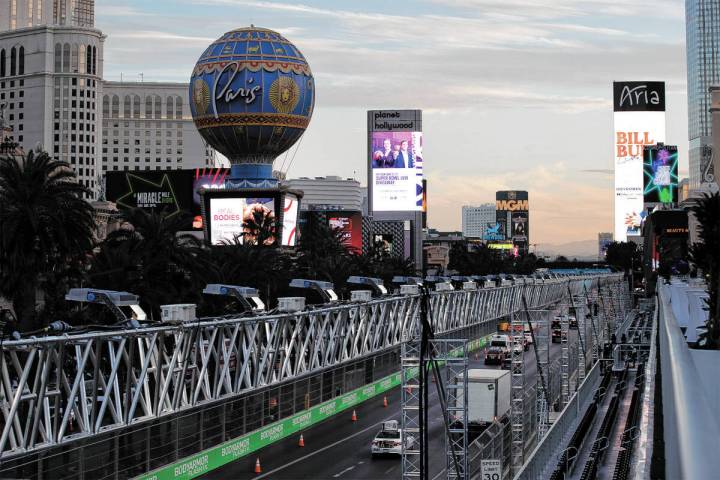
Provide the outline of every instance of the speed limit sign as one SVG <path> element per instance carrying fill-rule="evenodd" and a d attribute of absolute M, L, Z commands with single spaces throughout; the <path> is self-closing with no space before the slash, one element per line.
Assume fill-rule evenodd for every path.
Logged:
<path fill-rule="evenodd" d="M 502 480 L 502 464 L 500 460 L 488 459 L 490 460 L 481 460 L 481 480 Z"/>

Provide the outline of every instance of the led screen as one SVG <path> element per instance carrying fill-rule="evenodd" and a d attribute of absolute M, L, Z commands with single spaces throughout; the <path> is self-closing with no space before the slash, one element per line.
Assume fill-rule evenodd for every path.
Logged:
<path fill-rule="evenodd" d="M 511 214 L 512 236 L 513 240 L 518 241 L 523 241 L 527 240 L 528 218 L 528 211 L 521 212 L 514 212 Z"/>
<path fill-rule="evenodd" d="M 328 223 L 330 227 L 335 230 L 340 230 L 343 243 L 348 249 L 360 254 L 362 250 L 362 215 L 358 212 L 350 213 L 328 213 Z"/>
<path fill-rule="evenodd" d="M 422 132 L 371 132 L 370 165 L 372 172 L 372 203 L 374 211 L 423 211 L 423 175 Z"/>
<path fill-rule="evenodd" d="M 287 194 L 284 200 L 283 222 L 282 239 L 282 246 L 295 246 L 297 241 L 297 222 L 299 205 L 299 201 L 295 195 Z"/>
<path fill-rule="evenodd" d="M 247 242 L 256 243 L 259 234 L 263 237 L 260 241 L 266 245 L 272 245 L 275 241 L 274 235 L 263 235 L 262 231 L 272 230 L 275 219 L 275 200 L 271 198 L 259 197 L 255 198 L 233 197 L 210 197 L 209 202 L 209 219 L 210 244 L 215 245 L 221 245 L 234 242 L 243 243 Z"/>
<path fill-rule="evenodd" d="M 678 157 L 677 146 L 667 146 L 662 146 L 645 148 L 643 158 L 644 196 L 644 202 L 649 203 L 678 203 Z"/>
<path fill-rule="evenodd" d="M 183 213 L 189 216 L 187 225 L 183 226 L 183 230 L 202 230 L 203 226 L 201 213 L 199 192 L 201 188 L 210 189 L 224 189 L 225 179 L 229 170 L 222 168 L 199 168 L 193 169 L 162 171 L 133 171 L 111 172 L 106 173 L 105 191 L 107 200 L 115 203 L 119 209 L 139 208 L 144 210 L 162 212 L 171 216 Z"/>
<path fill-rule="evenodd" d="M 644 215 L 643 194 L 644 189 L 643 174 L 643 149 L 645 145 L 654 145 L 659 142 L 665 143 L 665 103 L 664 82 L 614 82 L 614 167 L 615 173 L 614 222 L 614 237 L 616 241 L 626 242 L 628 235 L 640 235 Z"/>

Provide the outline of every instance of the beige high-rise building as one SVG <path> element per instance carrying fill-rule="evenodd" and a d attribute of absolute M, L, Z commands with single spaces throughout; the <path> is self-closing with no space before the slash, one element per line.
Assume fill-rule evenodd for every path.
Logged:
<path fill-rule="evenodd" d="M 0 0 L 0 105 L 4 110 L 4 121 L 13 138 L 26 152 L 40 146 L 55 158 L 71 165 L 77 173 L 79 182 L 90 189 L 94 199 L 101 193 L 102 175 L 106 170 L 150 170 L 214 166 L 215 152 L 206 146 L 190 119 L 188 84 L 170 83 L 103 82 L 103 46 L 106 36 L 94 27 L 95 12 L 94 0 Z"/>
<path fill-rule="evenodd" d="M 0 31 L 12 30 L 45 25 L 63 26 L 94 27 L 94 0 L 0 0 Z"/>

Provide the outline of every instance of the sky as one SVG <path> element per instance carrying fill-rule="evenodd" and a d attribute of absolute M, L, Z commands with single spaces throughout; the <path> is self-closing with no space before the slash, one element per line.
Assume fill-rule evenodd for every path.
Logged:
<path fill-rule="evenodd" d="M 107 80 L 148 81 L 188 82 L 192 68 L 207 45 L 229 30 L 254 24 L 281 32 L 303 52 L 314 73 L 317 97 L 313 118 L 301 142 L 275 164 L 287 170 L 288 177 L 337 175 L 366 182 L 366 109 L 423 109 L 424 169 L 428 183 L 428 226 L 443 230 L 460 230 L 461 206 L 494 202 L 496 189 L 529 190 L 531 243 L 556 244 L 597 239 L 597 232 L 612 231 L 613 176 L 612 80 L 661 80 L 666 82 L 667 144 L 678 144 L 681 159 L 680 176 L 687 176 L 687 116 L 684 8 L 683 0 L 306 0 L 302 2 L 225 0 L 97 0 L 95 25 L 105 33 L 104 76 Z"/>

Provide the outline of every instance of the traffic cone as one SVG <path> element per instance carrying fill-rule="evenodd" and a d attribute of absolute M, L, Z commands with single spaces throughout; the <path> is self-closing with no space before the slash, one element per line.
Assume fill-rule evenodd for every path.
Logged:
<path fill-rule="evenodd" d="M 383 401 L 383 407 L 386 408 L 388 407 L 388 401 L 386 396 L 384 396 Z"/>
<path fill-rule="evenodd" d="M 351 418 L 351 421 L 356 422 L 358 420 L 357 415 L 355 410 L 353 410 Z"/>
<path fill-rule="evenodd" d="M 305 445 L 303 436 L 301 433 L 299 440 L 298 446 L 300 447 L 304 447 Z"/>
<path fill-rule="evenodd" d="M 256 460 L 255 468 L 254 469 L 254 473 L 257 474 L 262 473 L 262 470 L 259 458 L 259 456 Z"/>

